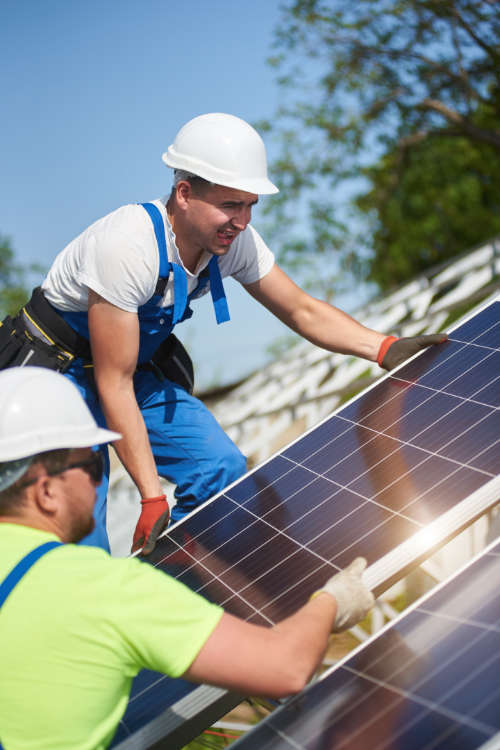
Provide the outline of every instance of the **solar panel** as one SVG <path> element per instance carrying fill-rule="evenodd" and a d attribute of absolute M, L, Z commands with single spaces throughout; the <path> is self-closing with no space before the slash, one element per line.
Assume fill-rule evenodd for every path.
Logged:
<path fill-rule="evenodd" d="M 500 746 L 500 543 L 498 540 L 459 573 L 423 598 L 383 630 L 330 670 L 318 682 L 274 712 L 243 738 L 232 745 L 235 749 L 254 748 L 261 750 L 317 750 L 321 749 L 350 750 L 361 748 L 399 750 L 472 750 Z"/>
<path fill-rule="evenodd" d="M 500 499 L 498 468 L 500 464 L 500 302 L 495 301 L 454 330 L 446 344 L 431 348 L 380 381 L 287 448 L 231 486 L 168 532 L 149 561 L 232 613 L 255 623 L 270 624 L 292 613 L 326 579 L 360 553 L 368 559 L 367 581 L 377 594 Z M 124 749 L 148 744 L 134 744 L 133 738 L 163 736 L 173 724 L 175 731 L 191 717 L 192 690 L 204 701 L 224 701 L 219 692 L 191 686 L 151 673 L 139 677 L 115 741 Z M 194 737 L 204 727 L 194 726 Z"/>

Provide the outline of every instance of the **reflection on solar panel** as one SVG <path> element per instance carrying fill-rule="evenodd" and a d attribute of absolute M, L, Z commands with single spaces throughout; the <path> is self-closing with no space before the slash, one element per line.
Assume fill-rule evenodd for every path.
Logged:
<path fill-rule="evenodd" d="M 500 746 L 500 552 L 498 541 L 460 573 L 421 600 L 376 636 L 328 672 L 320 681 L 276 711 L 243 738 L 232 745 L 235 749 L 254 748 L 261 750 L 351 750 L 360 748 L 402 750 L 473 750 L 496 737 L 495 748 Z"/>
<path fill-rule="evenodd" d="M 500 463 L 500 302 L 494 302 L 453 332 L 448 343 L 431 348 L 378 383 L 272 459 L 243 478 L 171 530 L 158 547 L 151 562 L 230 611 L 254 623 L 269 624 L 290 614 L 330 575 L 360 554 L 368 558 L 370 585 L 379 592 L 438 545 L 472 521 L 500 498 L 498 471 Z M 135 732 L 194 688 L 151 674 L 141 677 L 146 686 L 134 692 L 115 742 Z M 427 537 L 423 551 L 413 551 L 403 560 L 399 553 L 419 531 Z M 149 737 L 161 736 L 170 719 L 165 715 L 148 728 Z M 125 741 L 123 749 L 139 746 Z"/>

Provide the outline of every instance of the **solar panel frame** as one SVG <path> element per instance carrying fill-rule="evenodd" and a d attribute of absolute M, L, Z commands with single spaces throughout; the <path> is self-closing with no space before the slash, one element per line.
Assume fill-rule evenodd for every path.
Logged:
<path fill-rule="evenodd" d="M 232 710 L 244 700 L 244 696 L 221 689 L 205 685 L 201 685 L 190 692 L 165 709 L 157 716 L 132 734 L 116 743 L 116 739 L 111 745 L 115 750 L 170 750 L 183 747 L 202 733 L 206 729 Z"/>
<path fill-rule="evenodd" d="M 378 594 L 454 535 L 493 505 L 500 496 L 498 479 L 485 469 L 478 469 L 491 477 L 490 481 L 469 495 L 468 502 L 458 508 L 451 508 L 440 516 L 444 523 L 427 524 L 426 534 L 420 534 L 420 547 L 406 540 L 388 553 L 375 561 L 365 573 L 365 580 Z M 295 441 L 210 500 L 185 519 L 169 529 L 167 536 L 172 537 L 177 529 L 185 527 L 186 523 L 209 506 L 212 513 L 214 501 L 226 495 L 230 496 L 235 487 L 238 491 L 244 481 L 253 476 L 260 470 L 294 449 L 297 444 L 319 429 L 340 412 L 345 413 L 351 405 L 357 404 L 366 396 L 370 399 L 370 394 L 386 380 L 401 380 L 403 388 L 412 388 L 412 383 L 401 378 L 400 374 L 405 372 L 420 355 L 416 356 L 397 369 L 366 389 Z M 181 698 L 182 707 L 181 714 L 186 717 L 184 728 L 189 724 L 192 728 L 191 738 L 197 736 L 213 719 L 207 722 L 203 715 L 208 714 L 211 698 L 220 702 L 220 694 L 213 688 L 202 686 L 194 689 L 190 695 Z M 128 750 L 133 747 L 148 747 L 153 745 L 142 744 L 141 735 L 147 733 L 150 741 L 169 734 L 172 725 L 177 732 L 178 724 L 177 701 L 159 716 L 149 722 L 144 730 L 135 731 L 129 739 L 121 741 L 117 746 L 121 750 Z M 490 300 L 455 325 L 452 330 L 462 326 L 469 320 L 473 321 L 480 312 L 496 301 Z M 191 703 L 196 706 L 199 701 L 208 708 L 200 712 L 186 708 Z M 246 617 L 252 621 L 273 622 L 264 612 L 262 617 Z M 237 696 L 233 702 L 227 693 L 226 708 L 240 702 L 241 697 Z M 489 418 L 487 413 L 478 420 Z M 432 539 L 431 531 L 436 535 Z"/>
<path fill-rule="evenodd" d="M 368 567 L 363 576 L 363 581 L 377 597 L 412 569 L 430 556 L 489 510 L 500 500 L 500 477 L 495 477 L 464 500 L 458 505 L 452 508 L 422 530 Z"/>
<path fill-rule="evenodd" d="M 341 659 L 298 696 L 293 697 L 232 745 L 235 749 L 257 747 L 261 750 L 313 750 L 330 746 L 342 750 L 368 746 L 359 735 L 370 733 L 370 749 L 406 750 L 440 748 L 466 750 L 497 750 L 500 746 L 500 710 L 499 649 L 484 646 L 491 633 L 500 644 L 500 596 L 497 584 L 500 567 L 500 538 L 497 538 L 465 565 L 414 603 L 370 638 Z M 376 739 L 376 727 L 386 730 L 387 714 L 409 712 L 406 704 L 423 708 L 411 724 L 410 717 L 380 744 Z M 497 679 L 496 701 L 492 710 L 491 693 L 482 705 L 474 688 L 474 679 L 481 677 L 484 692 L 484 674 L 489 670 L 493 671 Z M 430 743 L 426 744 L 423 723 L 431 721 L 434 714 L 442 718 L 444 737 L 439 737 L 437 721 Z M 451 732 L 463 728 L 466 735 L 457 746 L 451 743 Z M 469 618 L 463 618 L 464 604 L 459 600 L 463 590 L 468 593 L 466 604 L 473 615 Z M 484 593 L 484 580 L 489 580 L 489 589 L 495 589 L 496 599 L 493 603 Z M 489 666 L 480 656 L 486 652 L 493 655 Z M 466 658 L 473 666 L 464 669 L 461 662 Z M 313 726 L 317 728 L 316 738 L 307 729 Z M 386 690 L 383 703 L 376 694 Z M 443 675 L 449 689 L 445 692 L 442 680 Z M 493 713 L 496 726 L 491 724 Z"/>

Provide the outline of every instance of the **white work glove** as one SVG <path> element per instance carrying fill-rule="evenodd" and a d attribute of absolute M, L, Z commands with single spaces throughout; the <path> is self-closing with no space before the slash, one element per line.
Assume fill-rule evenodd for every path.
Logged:
<path fill-rule="evenodd" d="M 331 632 L 340 632 L 353 626 L 365 617 L 374 604 L 374 597 L 372 593 L 362 582 L 362 574 L 368 564 L 365 558 L 357 557 L 348 567 L 331 577 L 320 590 L 316 592 L 313 596 L 323 592 L 328 593 L 335 597 L 337 604 L 337 611 L 335 621 Z"/>

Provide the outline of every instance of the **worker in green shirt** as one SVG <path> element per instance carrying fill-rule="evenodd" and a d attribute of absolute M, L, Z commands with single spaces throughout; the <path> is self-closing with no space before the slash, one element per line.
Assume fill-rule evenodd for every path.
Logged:
<path fill-rule="evenodd" d="M 365 560 L 360 558 L 328 580 L 322 589 L 292 615 L 270 628 L 250 624 L 224 611 L 163 572 L 133 558 L 112 558 L 102 549 L 75 544 L 92 530 L 94 502 L 103 471 L 100 452 L 90 448 L 121 436 L 98 426 L 74 384 L 62 375 L 40 367 L 15 367 L 0 373 L 0 665 L 0 742 L 4 750 L 46 749 L 81 750 L 107 747 L 125 710 L 133 678 L 143 667 L 199 683 L 209 683 L 249 695 L 286 696 L 302 689 L 320 663 L 330 634 L 351 627 L 367 614 L 373 603 L 373 596 L 361 581 Z"/>

